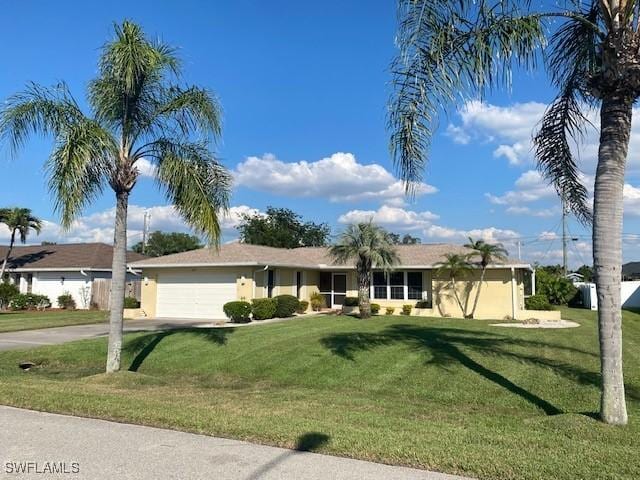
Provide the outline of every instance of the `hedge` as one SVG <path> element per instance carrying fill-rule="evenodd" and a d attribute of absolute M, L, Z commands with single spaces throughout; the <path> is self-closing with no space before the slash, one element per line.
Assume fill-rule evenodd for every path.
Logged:
<path fill-rule="evenodd" d="M 226 316 L 234 323 L 246 323 L 250 321 L 252 310 L 252 305 L 245 301 L 234 301 L 226 303 L 223 307 L 223 310 Z"/>
<path fill-rule="evenodd" d="M 299 301 L 294 295 L 279 295 L 273 298 L 276 302 L 276 309 L 275 316 L 279 318 L 285 318 L 293 316 L 293 315 L 299 307 Z"/>
<path fill-rule="evenodd" d="M 267 319 L 274 318 L 277 308 L 277 301 L 273 298 L 264 298 L 260 299 L 252 299 L 252 311 L 253 319 L 258 320 L 263 320 Z"/>

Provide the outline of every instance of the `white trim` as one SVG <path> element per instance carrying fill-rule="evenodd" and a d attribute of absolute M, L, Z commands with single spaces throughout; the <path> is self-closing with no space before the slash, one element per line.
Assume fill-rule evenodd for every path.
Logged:
<path fill-rule="evenodd" d="M 511 267 L 511 279 L 512 301 L 512 319 L 515 320 L 516 318 L 516 314 L 517 310 L 516 306 L 517 296 L 516 286 L 515 269 L 514 267 Z"/>
<path fill-rule="evenodd" d="M 132 263 L 128 265 L 134 268 L 146 269 L 157 268 L 179 268 L 212 267 L 258 266 L 265 265 L 264 263 L 249 261 L 251 262 L 213 262 L 191 263 L 161 264 L 154 264 Z M 353 271 L 357 268 L 354 266 L 344 266 L 338 265 L 334 266 L 323 264 L 316 265 L 314 264 L 303 265 L 299 264 L 285 264 L 287 263 L 278 264 L 269 263 L 270 267 L 305 269 L 312 269 L 334 271 Z M 489 265 L 486 269 L 507 269 L 511 268 L 526 269 L 532 269 L 531 264 L 503 264 L 499 265 Z M 436 264 L 426 265 L 398 265 L 397 270 L 409 269 L 412 270 L 429 270 L 439 268 Z M 32 269 L 35 270 L 44 270 L 42 269 Z M 50 269 L 53 270 L 62 270 L 60 269 Z"/>
<path fill-rule="evenodd" d="M 83 272 L 81 271 L 90 272 L 111 272 L 111 269 L 98 269 L 83 267 L 64 267 L 62 268 L 9 268 L 4 272 L 6 273 L 41 272 L 55 272 L 59 271 L 64 272 Z"/>

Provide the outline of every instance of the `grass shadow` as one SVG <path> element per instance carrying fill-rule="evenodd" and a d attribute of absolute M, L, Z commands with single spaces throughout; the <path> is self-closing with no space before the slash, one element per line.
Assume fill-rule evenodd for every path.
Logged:
<path fill-rule="evenodd" d="M 232 328 L 181 328 L 150 333 L 145 335 L 139 336 L 126 343 L 123 349 L 126 352 L 135 355 L 128 370 L 132 372 L 137 372 L 146 359 L 165 338 L 177 334 L 182 334 L 187 333 L 204 338 L 209 341 L 218 345 L 226 345 L 227 337 L 235 330 Z"/>
<path fill-rule="evenodd" d="M 378 333 L 366 333 L 358 332 L 330 335 L 321 339 L 321 343 L 334 354 L 355 362 L 355 353 L 359 351 L 369 351 L 378 347 L 399 343 L 404 344 L 431 357 L 426 363 L 445 368 L 453 364 L 459 364 L 520 397 L 551 416 L 564 412 L 548 401 L 518 385 L 506 377 L 475 360 L 466 352 L 470 350 L 486 356 L 499 356 L 534 365 L 548 368 L 561 375 L 585 384 L 600 386 L 600 375 L 580 368 L 574 365 L 539 356 L 514 352 L 510 347 L 524 347 L 529 349 L 552 348 L 593 356 L 594 354 L 573 348 L 536 341 L 520 339 L 491 333 L 459 329 L 413 326 L 415 325 L 393 325 Z M 633 398 L 638 398 L 638 392 L 629 385 L 626 392 Z"/>

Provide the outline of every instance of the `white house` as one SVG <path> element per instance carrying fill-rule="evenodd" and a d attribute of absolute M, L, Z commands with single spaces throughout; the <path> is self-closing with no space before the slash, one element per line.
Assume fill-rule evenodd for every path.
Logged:
<path fill-rule="evenodd" d="M 27 246 L 15 246 L 9 258 L 5 278 L 10 282 L 18 285 L 21 293 L 34 293 L 48 296 L 53 307 L 57 307 L 57 298 L 66 292 L 72 295 L 78 308 L 88 309 L 95 300 L 96 284 L 102 282 L 108 288 L 111 277 L 113 246 L 102 243 L 83 243 L 81 244 L 66 244 Z M 127 262 L 137 261 L 147 258 L 134 252 L 128 252 Z M 8 247 L 0 245 L 0 259 L 4 258 Z M 128 273 L 128 281 L 132 281 L 139 277 L 132 271 Z"/>

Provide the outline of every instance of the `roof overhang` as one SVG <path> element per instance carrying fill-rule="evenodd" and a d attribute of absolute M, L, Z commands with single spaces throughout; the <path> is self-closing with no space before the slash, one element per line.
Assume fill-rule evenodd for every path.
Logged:
<path fill-rule="evenodd" d="M 42 272 L 72 272 L 76 271 L 78 272 L 82 271 L 89 272 L 111 272 L 111 269 L 101 269 L 82 267 L 71 267 L 49 268 L 38 268 L 33 267 L 29 268 L 8 268 L 6 271 L 9 273 L 19 273 Z"/>
<path fill-rule="evenodd" d="M 266 267 L 307 269 L 316 270 L 355 270 L 356 266 L 340 265 L 328 265 L 324 264 L 312 265 L 307 265 L 265 262 L 236 262 L 232 263 L 218 262 L 209 262 L 205 263 L 191 263 L 169 264 L 151 264 L 147 265 L 138 263 L 134 263 L 128 264 L 128 267 L 138 269 L 156 269 L 179 268 L 207 268 L 230 267 Z M 531 264 L 511 264 L 489 265 L 486 269 L 509 269 L 511 268 L 532 270 Z M 397 265 L 396 269 L 412 269 L 421 270 L 436 269 L 440 267 L 439 265 Z"/>

